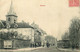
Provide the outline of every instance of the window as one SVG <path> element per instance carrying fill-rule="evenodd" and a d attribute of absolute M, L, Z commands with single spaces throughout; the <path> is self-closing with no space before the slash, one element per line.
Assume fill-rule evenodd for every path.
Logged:
<path fill-rule="evenodd" d="M 10 21 L 10 18 L 8 18 L 8 21 Z"/>
<path fill-rule="evenodd" d="M 16 20 L 14 20 L 14 23 L 16 23 Z"/>
<path fill-rule="evenodd" d="M 11 45 L 7 46 L 10 47 L 11 47 Z"/>

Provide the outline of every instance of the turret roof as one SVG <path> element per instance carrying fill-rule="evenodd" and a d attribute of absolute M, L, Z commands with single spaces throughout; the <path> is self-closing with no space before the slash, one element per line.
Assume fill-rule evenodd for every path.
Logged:
<path fill-rule="evenodd" d="M 17 16 L 15 12 L 14 11 L 13 4 L 12 0 L 11 1 L 11 5 L 9 11 L 7 15 L 12 15 Z"/>

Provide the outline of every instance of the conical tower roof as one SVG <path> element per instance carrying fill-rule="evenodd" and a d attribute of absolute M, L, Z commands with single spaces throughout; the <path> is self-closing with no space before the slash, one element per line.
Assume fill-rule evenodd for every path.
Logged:
<path fill-rule="evenodd" d="M 9 11 L 7 15 L 12 15 L 17 16 L 15 12 L 14 11 L 13 4 L 12 0 L 11 1 L 11 3 Z"/>

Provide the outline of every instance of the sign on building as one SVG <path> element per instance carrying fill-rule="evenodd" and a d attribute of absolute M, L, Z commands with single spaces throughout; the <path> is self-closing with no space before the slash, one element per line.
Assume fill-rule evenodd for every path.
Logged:
<path fill-rule="evenodd" d="M 4 40 L 4 48 L 12 48 L 12 40 Z"/>

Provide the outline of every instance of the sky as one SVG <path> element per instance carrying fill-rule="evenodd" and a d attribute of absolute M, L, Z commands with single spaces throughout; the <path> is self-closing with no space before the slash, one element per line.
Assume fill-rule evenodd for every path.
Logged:
<path fill-rule="evenodd" d="M 34 22 L 39 25 L 40 28 L 47 32 L 48 35 L 51 35 L 55 37 L 59 40 L 60 40 L 62 35 L 67 31 L 68 31 L 68 29 L 70 25 L 71 21 L 70 20 L 75 17 L 77 17 L 75 16 L 79 17 L 79 7 L 69 7 L 69 0 L 13 0 L 13 6 L 14 10 L 16 13 L 18 17 L 18 22 L 22 21 L 22 20 L 26 22 L 29 22 L 30 24 L 33 22 Z M 11 2 L 11 0 L 0 0 L 0 20 L 6 20 L 6 16 L 5 16 L 9 10 Z M 44 6 L 41 6 L 42 5 Z"/>

